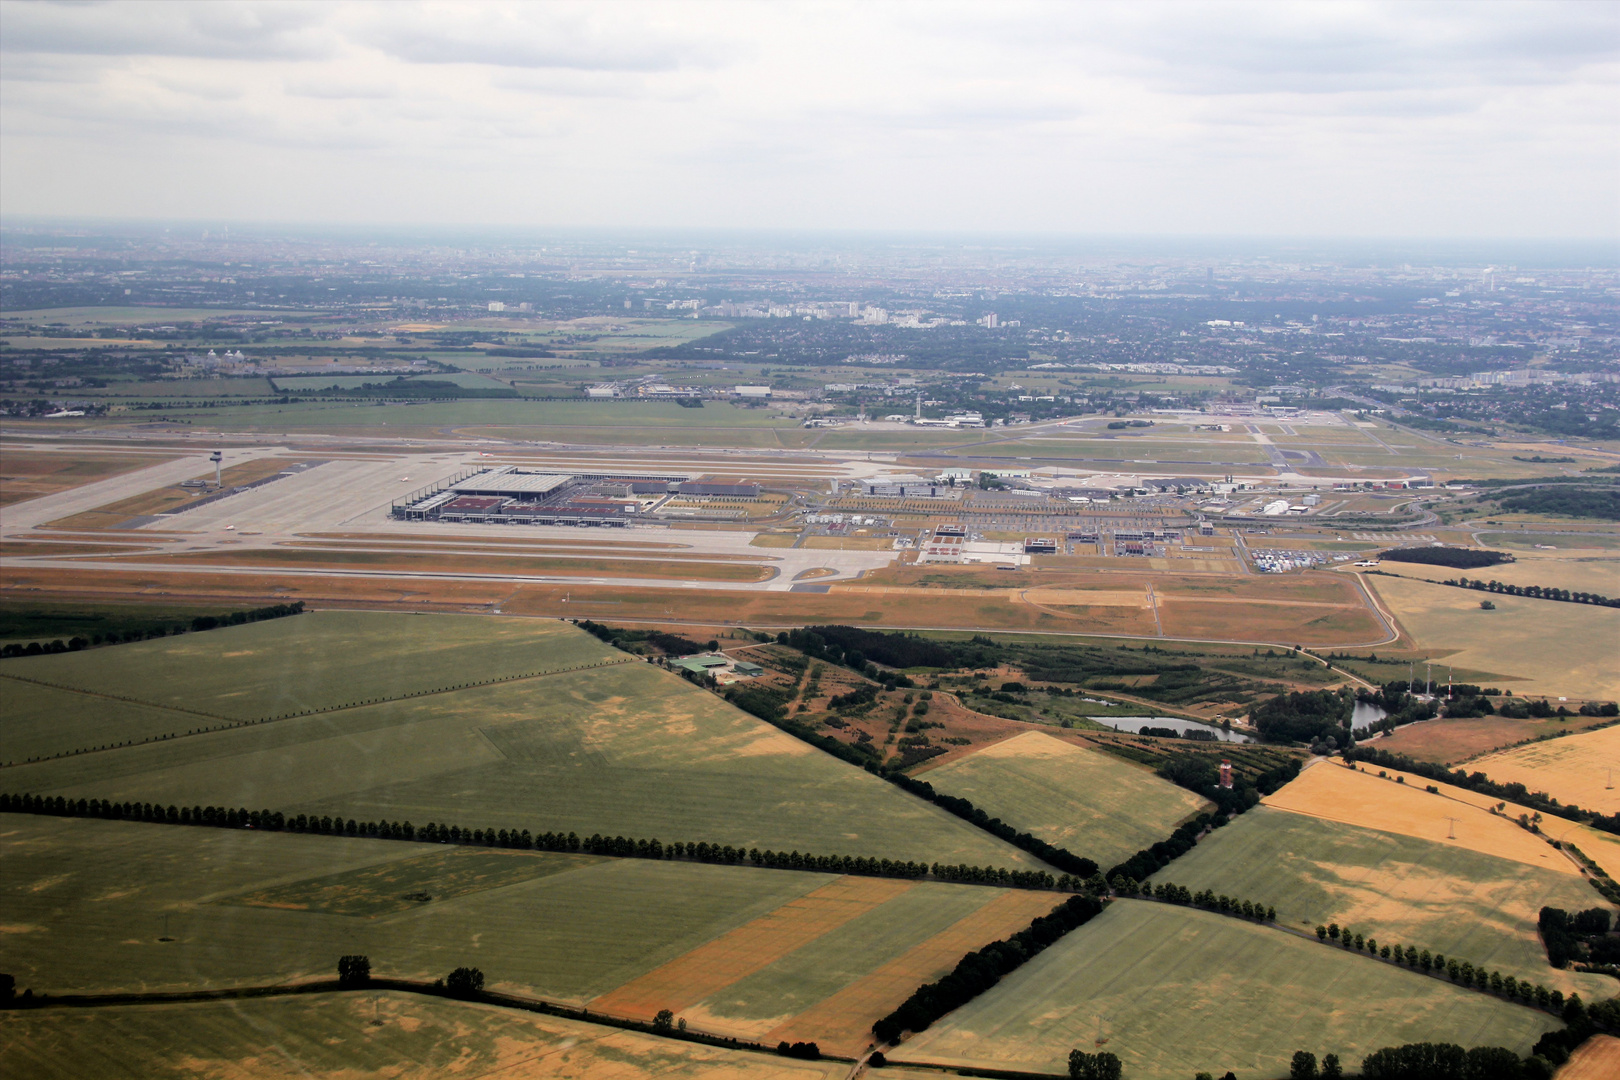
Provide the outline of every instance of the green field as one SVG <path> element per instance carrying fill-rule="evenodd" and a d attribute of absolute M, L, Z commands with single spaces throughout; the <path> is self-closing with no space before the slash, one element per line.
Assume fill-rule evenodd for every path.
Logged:
<path fill-rule="evenodd" d="M 552 670 L 606 655 L 629 662 L 414 697 L 11 767 L 0 778 L 6 790 L 189 805 L 236 806 L 381 819 L 611 835 L 1017 868 L 1036 865 L 1031 857 L 866 772 L 811 748 L 668 672 L 618 653 L 565 623 L 530 620 L 350 613 L 321 613 L 98 651 L 8 660 L 6 674 L 77 684 L 244 717 L 465 682 L 514 670 Z M 109 721 L 103 714 L 81 729 L 68 717 L 56 746 L 100 745 Z M 53 718 L 37 711 L 16 717 L 35 746 L 46 743 Z M 13 723 L 10 702 L 0 700 L 0 720 Z M 189 716 L 182 732 L 207 721 Z"/>
<path fill-rule="evenodd" d="M 1165 837 L 1185 818 L 1209 807 L 1200 797 L 1116 756 L 1067 743 L 1039 732 L 1028 732 L 920 775 L 940 792 L 968 799 L 977 807 L 1019 829 L 1109 867 Z"/>
<path fill-rule="evenodd" d="M 434 1080 L 443 1076 L 607 1078 L 614 1080 L 827 1080 L 847 1074 L 847 1063 L 793 1061 L 775 1056 L 703 1046 L 564 1019 L 408 994 L 377 992 L 196 1004 L 124 1006 L 92 1010 L 0 1013 L 0 1074 L 37 1080 L 215 1080 L 244 1077 L 285 1080 L 371 1076 L 410 1080 Z"/>
<path fill-rule="evenodd" d="M 8 764 L 53 756 L 66 751 L 135 742 L 193 729 L 207 722 L 196 716 L 159 707 L 122 701 L 18 681 L 0 675 L 0 712 L 4 725 L 4 738 L 0 740 L 0 763 Z"/>
<path fill-rule="evenodd" d="M 1308 931 L 1333 921 L 1388 943 L 1411 944 L 1588 998 L 1613 996 L 1614 982 L 1605 977 L 1550 969 L 1535 926 L 1542 905 L 1577 910 L 1604 905 L 1601 897 L 1581 878 L 1422 839 L 1366 829 L 1259 806 L 1203 842 L 1152 879 L 1261 901 L 1277 909 L 1279 923 Z"/>
<path fill-rule="evenodd" d="M 1552 545 L 1560 550 L 1579 549 L 1600 549 L 1609 550 L 1620 549 L 1620 533 L 1610 534 L 1600 534 L 1588 531 L 1554 532 L 1527 532 L 1491 532 L 1478 534 L 1479 541 L 1487 547 L 1505 547 L 1517 549 L 1532 549 L 1537 545 Z"/>
<path fill-rule="evenodd" d="M 1126 900 L 1036 957 L 992 989 L 896 1049 L 890 1059 L 1064 1073 L 1070 1049 L 1093 1050 L 1100 1031 L 1107 1050 L 1120 1056 L 1129 1080 L 1185 1080 L 1201 1070 L 1267 1077 L 1285 1076 L 1295 1050 L 1338 1054 L 1349 1066 L 1379 1047 L 1422 1041 L 1451 1041 L 1466 1045 L 1505 1045 L 1524 1055 L 1541 1034 L 1560 1025 L 1552 1016 L 1244 921 L 1189 908 Z"/>
<path fill-rule="evenodd" d="M 37 992 L 94 992 L 258 985 L 332 974 L 338 955 L 367 953 L 378 975 L 433 979 L 463 964 L 481 967 L 493 988 L 502 986 L 553 998 L 584 1002 L 834 879 L 832 875 L 627 859 L 583 860 L 559 870 L 556 857 L 545 853 L 453 851 L 440 845 L 8 815 L 0 839 L 0 908 L 6 912 L 6 970 Z M 293 906 L 334 893 L 333 882 L 346 875 L 349 882 L 391 880 L 388 897 L 425 892 L 435 899 L 368 916 Z M 434 872 L 427 861 L 465 855 L 507 860 L 519 869 L 477 874 Z"/>
<path fill-rule="evenodd" d="M 253 720 L 369 700 L 385 699 L 510 676 L 625 658 L 621 653 L 560 621 L 431 614 L 396 616 L 362 612 L 324 611 L 204 632 L 80 652 L 9 660 L 0 669 L 0 679 L 8 675 L 96 694 L 115 695 L 158 706 L 177 707 L 234 720 Z M 65 741 L 77 738 L 70 723 L 60 735 Z M 10 717 L 9 704 L 0 705 L 0 716 Z"/>

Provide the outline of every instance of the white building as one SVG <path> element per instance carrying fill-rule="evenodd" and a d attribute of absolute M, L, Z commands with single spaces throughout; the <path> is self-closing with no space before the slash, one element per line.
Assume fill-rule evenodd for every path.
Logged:
<path fill-rule="evenodd" d="M 739 385 L 734 387 L 734 393 L 737 397 L 759 399 L 769 398 L 773 395 L 771 386 L 749 385 Z"/>
<path fill-rule="evenodd" d="M 506 308 L 505 302 L 495 301 L 490 301 L 487 306 L 488 312 L 504 312 Z"/>

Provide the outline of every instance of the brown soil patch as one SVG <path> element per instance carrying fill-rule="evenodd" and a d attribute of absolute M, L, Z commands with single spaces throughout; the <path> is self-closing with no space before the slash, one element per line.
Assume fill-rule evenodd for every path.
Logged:
<path fill-rule="evenodd" d="M 409 543 L 414 546 L 429 544 L 441 546 L 449 544 L 500 547 L 543 547 L 549 545 L 567 545 L 579 542 L 556 539 L 505 539 L 479 535 L 469 536 L 436 532 L 432 533 L 336 533 L 314 532 L 296 534 L 309 539 L 325 540 Z M 645 541 L 632 541 L 612 539 L 612 546 L 629 549 L 690 549 L 693 545 Z"/>
<path fill-rule="evenodd" d="M 393 542 L 338 542 L 303 540 L 277 541 L 276 547 L 328 551 L 342 555 L 351 552 L 400 552 L 424 555 L 451 554 L 463 557 L 460 553 L 469 551 L 482 558 L 484 548 L 489 548 L 491 557 L 522 557 L 532 553 L 539 556 L 590 558 L 598 559 L 608 554 L 638 558 L 649 557 L 662 561 L 738 562 L 756 565 L 770 557 L 721 552 L 717 553 L 682 550 L 642 551 L 638 545 L 622 545 L 613 539 L 604 538 L 588 546 L 580 546 L 579 541 L 535 541 L 521 547 L 494 547 L 474 541 L 439 537 L 430 541 L 408 544 Z M 687 546 L 667 545 L 672 548 Z"/>
<path fill-rule="evenodd" d="M 912 882 L 852 877 L 843 877 L 721 936 L 592 1001 L 588 1007 L 616 1015 L 651 1018 L 661 1009 L 686 1010 L 717 992 L 914 887 Z"/>
<path fill-rule="evenodd" d="M 0 456 L 0 506 L 6 506 L 80 486 L 127 472 L 173 460 L 172 456 L 127 454 L 101 455 L 79 452 L 38 452 L 8 448 Z"/>
<path fill-rule="evenodd" d="M 8 557 L 25 556 L 62 556 L 118 553 L 149 550 L 151 548 L 131 545 L 59 542 L 35 542 L 6 540 L 0 542 L 0 556 Z"/>
<path fill-rule="evenodd" d="M 1481 771 L 1498 783 L 1522 783 L 1532 791 L 1543 791 L 1565 803 L 1599 811 L 1606 815 L 1620 812 L 1620 789 L 1614 788 L 1614 771 L 1620 764 L 1620 724 L 1593 731 L 1532 744 L 1490 755 L 1470 763 L 1470 771 Z"/>
<path fill-rule="evenodd" d="M 1393 734 L 1380 738 L 1375 744 L 1380 748 L 1418 760 L 1447 765 L 1461 762 L 1553 732 L 1567 732 L 1591 724 L 1603 722 L 1602 718 L 1574 717 L 1562 722 L 1555 720 L 1516 720 L 1494 716 L 1474 719 L 1436 720 L 1403 726 Z"/>
<path fill-rule="evenodd" d="M 1165 635 L 1204 638 L 1239 638 L 1305 644 L 1315 641 L 1378 641 L 1388 636 L 1368 608 L 1362 605 L 1293 606 L 1287 601 L 1228 601 L 1223 604 L 1189 601 L 1186 597 L 1167 600 L 1161 592 L 1158 607 Z"/>
<path fill-rule="evenodd" d="M 148 491 L 48 523 L 54 528 L 113 529 L 133 517 L 158 514 L 196 501 L 214 489 L 191 491 L 174 484 Z M 221 474 L 221 482 L 226 488 L 247 484 L 277 474 L 296 462 L 295 458 L 265 457 L 226 467 Z M 210 471 L 199 473 L 196 478 L 212 482 L 214 474 Z"/>
<path fill-rule="evenodd" d="M 1604 1035 L 1596 1035 L 1583 1044 L 1555 1074 L 1554 1080 L 1609 1080 L 1620 1075 L 1620 1038 Z"/>
<path fill-rule="evenodd" d="M 603 558 L 601 552 L 585 553 L 576 559 L 541 556 L 495 556 L 443 554 L 432 552 L 309 551 L 281 548 L 220 552 L 174 553 L 133 557 L 129 561 L 145 564 L 167 562 L 200 565 L 261 566 L 267 569 L 289 567 L 344 570 L 393 570 L 405 572 L 542 576 L 547 575 L 594 577 L 610 576 L 757 582 L 769 578 L 771 569 L 753 564 L 731 565 L 721 563 L 654 560 L 618 560 Z"/>
<path fill-rule="evenodd" d="M 971 628 L 982 631 L 1073 632 L 1101 635 L 1153 636 L 1158 633 L 1148 609 L 1090 608 L 1057 615 L 1005 595 L 986 592 L 967 596 L 911 594 L 901 598 L 845 593 L 737 592 L 720 590 L 651 588 L 418 578 L 391 582 L 381 577 L 302 576 L 296 566 L 266 567 L 263 576 L 195 572 L 171 573 L 158 562 L 126 570 L 6 567 L 3 580 L 7 589 L 60 598 L 162 596 L 237 602 L 244 599 L 422 610 L 485 610 L 498 603 L 504 614 L 767 628 L 826 623 L 897 627 Z M 1319 633 L 1302 627 L 1265 637 L 1232 616 L 1230 606 L 1196 605 L 1205 612 L 1225 612 L 1209 637 L 1328 646 L 1368 639 L 1369 635 Z M 1183 632 L 1167 619 L 1167 632 Z"/>
<path fill-rule="evenodd" d="M 964 954 L 1024 929 L 1034 918 L 1050 913 L 1061 900 L 1047 893 L 1014 891 L 1005 893 L 965 918 L 764 1035 L 759 1041 L 768 1046 L 783 1041 L 816 1041 L 824 1051 L 855 1056 L 872 1044 L 871 1023 L 900 1005 L 920 984 L 935 980 L 951 970 Z"/>
<path fill-rule="evenodd" d="M 1025 595 L 1028 602 L 1054 606 L 1111 606 L 1145 608 L 1150 607 L 1151 603 L 1145 590 L 1140 591 L 1112 590 L 1087 590 L 1068 588 L 1039 588 L 1030 590 Z"/>
<path fill-rule="evenodd" d="M 1388 778 L 1380 778 L 1375 771 L 1361 771 L 1328 761 L 1308 767 L 1298 778 L 1262 801 L 1269 806 L 1337 822 L 1449 844 L 1559 872 L 1577 874 L 1574 864 L 1545 840 L 1524 829 L 1505 816 L 1490 813 L 1486 808 L 1496 802 L 1450 785 L 1435 785 L 1441 794 L 1426 792 L 1429 780 L 1388 770 Z M 1529 813 L 1509 804 L 1507 814 Z"/>

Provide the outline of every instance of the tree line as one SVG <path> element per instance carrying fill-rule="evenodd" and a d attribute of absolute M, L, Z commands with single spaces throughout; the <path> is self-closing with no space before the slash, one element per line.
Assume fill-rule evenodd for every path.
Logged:
<path fill-rule="evenodd" d="M 606 626 L 587 619 L 576 620 L 574 624 L 606 643 L 627 652 L 638 653 L 631 646 L 642 643 L 650 644 L 668 655 L 686 656 L 718 649 L 718 640 L 712 640 L 705 645 L 678 635 L 656 630 L 635 630 Z"/>
<path fill-rule="evenodd" d="M 899 772 L 891 772 L 885 776 L 890 782 L 911 794 L 930 802 L 985 831 L 1035 856 L 1045 862 L 1077 878 L 1090 878 L 1098 872 L 1099 867 L 1097 863 L 1025 832 L 1021 832 L 976 807 L 970 800 L 937 792 L 930 783 L 916 779 Z"/>
<path fill-rule="evenodd" d="M 1437 977 L 1449 977 L 1454 984 L 1499 996 L 1507 1000 L 1562 1015 L 1569 1006 L 1562 993 L 1491 969 L 1410 945 L 1380 944 L 1376 939 L 1334 924 L 1316 927 L 1316 938 L 1324 943 L 1332 942 L 1347 950 L 1358 952 Z M 1578 994 L 1570 997 L 1579 1006 Z"/>
<path fill-rule="evenodd" d="M 1111 884 L 1118 879 L 1128 885 L 1143 881 L 1194 847 L 1204 832 L 1226 825 L 1230 820 L 1258 803 L 1261 795 L 1273 793 L 1298 775 L 1301 761 L 1294 757 L 1261 772 L 1252 783 L 1242 776 L 1234 775 L 1233 788 L 1219 787 L 1217 772 L 1208 758 L 1201 754 L 1185 754 L 1173 757 L 1159 766 L 1159 774 L 1217 804 L 1217 812 L 1200 814 L 1180 826 L 1167 838 L 1141 850 L 1109 870 L 1106 877 Z"/>
<path fill-rule="evenodd" d="M 1493 797 L 1518 803 L 1539 811 L 1588 825 L 1606 832 L 1620 834 L 1620 813 L 1606 816 L 1597 811 L 1587 811 L 1574 804 L 1562 804 L 1555 798 L 1545 793 L 1529 791 L 1523 784 L 1516 782 L 1503 784 L 1492 781 L 1482 772 L 1467 773 L 1462 770 L 1449 770 L 1444 766 L 1419 761 L 1373 747 L 1358 746 L 1347 749 L 1342 756 L 1346 762 L 1360 761 L 1386 768 L 1403 771 Z"/>
<path fill-rule="evenodd" d="M 872 1030 L 879 1042 L 894 1044 L 905 1031 L 920 1031 L 998 983 L 1000 979 L 1103 911 L 1106 901 L 1094 896 L 1082 894 L 1071 897 L 1049 914 L 1035 918 L 1027 928 L 1009 937 L 965 954 L 949 974 L 935 982 L 923 984 L 896 1009 L 873 1024 Z"/>
<path fill-rule="evenodd" d="M 531 833 L 528 829 L 468 829 L 456 824 L 430 822 L 418 828 L 408 821 L 360 821 L 338 817 L 241 808 L 194 807 L 17 794 L 0 794 L 0 812 L 124 820 L 163 824 L 257 830 L 598 855 L 608 857 L 691 861 L 727 865 L 750 865 L 763 868 L 916 880 L 931 876 L 942 881 L 1040 890 L 1079 891 L 1085 884 L 1077 877 L 986 866 L 952 865 L 889 858 L 767 850 L 704 842 L 672 842 L 596 834 L 583 838 L 572 832 Z"/>
<path fill-rule="evenodd" d="M 1194 893 L 1185 887 L 1168 882 L 1155 883 L 1145 883 L 1140 886 L 1142 896 L 1168 903 L 1198 907 L 1215 912 L 1265 923 L 1276 923 L 1276 913 L 1273 907 L 1216 893 L 1208 889 Z"/>
<path fill-rule="evenodd" d="M 130 630 L 122 633 L 94 634 L 89 637 L 75 636 L 65 642 L 58 638 L 48 642 L 35 641 L 25 644 L 11 642 L 0 648 L 0 658 L 40 655 L 82 651 L 87 648 L 146 640 L 187 633 L 188 626 L 177 624 L 172 627 L 156 626 L 143 630 Z M 221 616 L 196 616 L 189 625 L 190 632 L 202 632 L 224 626 L 232 626 L 301 614 L 304 610 L 304 602 L 291 603 L 235 612 Z"/>
<path fill-rule="evenodd" d="M 1477 579 L 1445 579 L 1441 584 L 1498 594 L 1613 607 L 1620 607 L 1620 598 L 1611 598 L 1601 594 L 1536 585 L 1522 586 L 1502 583 L 1495 580 L 1486 581 Z"/>

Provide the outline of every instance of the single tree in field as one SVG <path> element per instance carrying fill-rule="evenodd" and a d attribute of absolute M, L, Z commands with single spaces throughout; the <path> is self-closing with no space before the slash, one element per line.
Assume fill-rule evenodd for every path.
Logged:
<path fill-rule="evenodd" d="M 479 968 L 458 967 L 446 977 L 446 988 L 451 994 L 464 997 L 471 996 L 481 991 L 484 985 L 484 974 Z"/>
<path fill-rule="evenodd" d="M 1320 1075 L 1321 1080 L 1342 1080 L 1343 1073 L 1340 1060 L 1336 1054 L 1328 1053 L 1323 1056 Z"/>
<path fill-rule="evenodd" d="M 663 1033 L 669 1032 L 673 1028 L 674 1016 L 672 1010 L 666 1008 L 657 1013 L 653 1022 L 654 1030 Z"/>
<path fill-rule="evenodd" d="M 340 957 L 337 967 L 340 985 L 348 987 L 365 985 L 369 982 L 371 965 L 368 956 L 351 954 Z"/>
<path fill-rule="evenodd" d="M 1318 1080 L 1319 1075 L 1315 1055 L 1309 1052 L 1301 1050 L 1295 1052 L 1291 1060 L 1289 1080 Z"/>
<path fill-rule="evenodd" d="M 1075 1049 L 1069 1054 L 1069 1075 L 1072 1080 L 1121 1080 L 1122 1067 L 1119 1057 L 1107 1051 L 1091 1054 Z"/>

